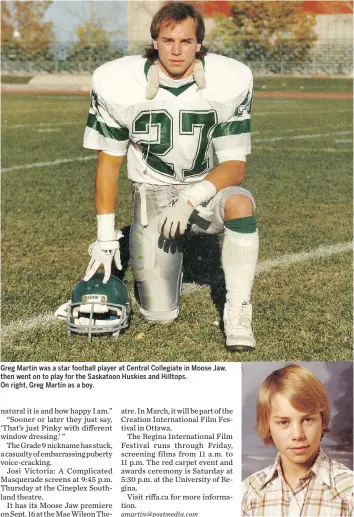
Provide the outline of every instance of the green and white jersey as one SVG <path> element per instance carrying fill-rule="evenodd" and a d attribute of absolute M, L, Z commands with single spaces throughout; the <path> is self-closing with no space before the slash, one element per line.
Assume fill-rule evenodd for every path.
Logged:
<path fill-rule="evenodd" d="M 177 88 L 161 85 L 153 100 L 146 100 L 147 73 L 150 63 L 140 56 L 128 56 L 104 64 L 94 72 L 91 94 L 91 105 L 84 137 L 84 147 L 103 151 L 116 155 L 127 154 L 128 166 L 128 176 L 133 182 L 155 184 L 185 184 L 202 180 L 213 166 L 213 146 L 219 162 L 241 159 L 251 152 L 250 129 L 250 119 L 253 85 L 252 73 L 247 66 L 236 60 L 209 53 L 204 60 L 206 87 L 199 90 L 194 81 Z"/>

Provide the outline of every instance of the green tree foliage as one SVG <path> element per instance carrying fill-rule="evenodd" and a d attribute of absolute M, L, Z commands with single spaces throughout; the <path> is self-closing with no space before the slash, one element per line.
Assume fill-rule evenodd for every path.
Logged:
<path fill-rule="evenodd" d="M 11 13 L 9 8 L 9 4 L 5 2 L 1 2 L 1 45 L 7 44 L 11 41 L 14 31 L 14 27 L 11 20 Z"/>
<path fill-rule="evenodd" d="M 2 57 L 6 59 L 29 60 L 50 59 L 53 57 L 52 52 L 52 45 L 55 40 L 55 34 L 53 30 L 53 23 L 44 21 L 45 14 L 52 1 L 15 1 L 13 2 L 1 2 L 1 37 Z"/>
<path fill-rule="evenodd" d="M 75 45 L 82 48 L 92 45 L 105 45 L 109 43 L 109 36 L 99 20 L 91 19 L 76 28 L 75 32 L 80 41 Z"/>
<path fill-rule="evenodd" d="M 257 1 L 242 2 L 231 2 L 231 17 L 221 16 L 216 17 L 216 26 L 211 36 L 211 50 L 246 61 L 272 61 L 276 63 L 281 60 L 304 62 L 317 37 L 314 30 L 315 16 L 305 12 L 301 8 L 302 2 L 288 1 Z"/>
<path fill-rule="evenodd" d="M 99 65 L 122 56 L 122 52 L 120 48 L 116 48 L 110 41 L 110 36 L 104 26 L 105 21 L 94 8 L 92 9 L 89 19 L 77 26 L 75 31 L 78 41 L 74 43 L 68 52 L 67 60 L 68 68 L 83 71 L 91 72 Z"/>

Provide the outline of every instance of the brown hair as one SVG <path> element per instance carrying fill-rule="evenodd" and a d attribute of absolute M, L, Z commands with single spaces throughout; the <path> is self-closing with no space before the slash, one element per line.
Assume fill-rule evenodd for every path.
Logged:
<path fill-rule="evenodd" d="M 157 11 L 152 20 L 150 28 L 150 33 L 153 40 L 157 40 L 160 30 L 161 24 L 163 21 L 174 22 L 178 23 L 184 21 L 188 18 L 192 18 L 196 25 L 196 35 L 197 43 L 202 44 L 205 33 L 205 26 L 203 18 L 199 11 L 192 5 L 182 2 L 169 2 Z M 144 57 L 153 62 L 158 58 L 158 51 L 154 48 L 152 43 L 150 46 L 145 48 Z M 206 47 L 202 45 L 200 51 L 196 53 L 196 59 L 202 59 L 207 54 L 208 50 Z"/>
<path fill-rule="evenodd" d="M 297 364 L 289 364 L 282 368 L 274 371 L 265 379 L 260 388 L 257 401 L 257 420 L 256 429 L 258 434 L 266 445 L 273 445 L 273 441 L 271 436 L 269 423 L 271 411 L 271 405 L 272 397 L 278 393 L 287 396 L 291 405 L 298 411 L 317 412 L 321 412 L 323 430 L 322 435 L 329 430 L 328 428 L 330 416 L 329 404 L 326 391 L 319 379 L 307 369 Z"/>

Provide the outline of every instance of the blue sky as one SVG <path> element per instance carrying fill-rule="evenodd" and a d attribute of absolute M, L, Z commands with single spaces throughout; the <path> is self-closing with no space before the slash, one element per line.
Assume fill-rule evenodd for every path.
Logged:
<path fill-rule="evenodd" d="M 113 1 L 101 0 L 94 1 L 88 0 L 84 1 L 80 0 L 54 0 L 53 4 L 47 10 L 45 19 L 53 21 L 58 42 L 75 41 L 75 28 L 90 18 L 92 11 L 104 21 L 104 25 L 112 34 L 112 40 L 126 40 L 126 2 L 118 0 Z"/>

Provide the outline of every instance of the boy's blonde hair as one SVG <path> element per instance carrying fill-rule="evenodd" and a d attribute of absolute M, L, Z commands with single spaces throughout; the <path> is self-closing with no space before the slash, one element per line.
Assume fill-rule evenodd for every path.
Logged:
<path fill-rule="evenodd" d="M 278 393 L 287 397 L 290 403 L 296 410 L 310 413 L 317 412 L 321 412 L 323 429 L 322 436 L 329 430 L 330 410 L 326 391 L 319 379 L 307 369 L 297 364 L 289 364 L 282 368 L 274 371 L 265 379 L 260 388 L 257 401 L 257 422 L 256 429 L 258 434 L 266 445 L 274 445 L 273 440 L 271 436 L 269 423 L 270 419 L 272 397 Z"/>

